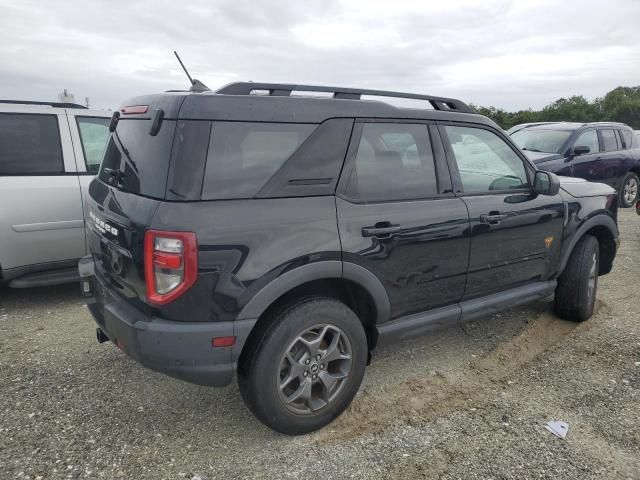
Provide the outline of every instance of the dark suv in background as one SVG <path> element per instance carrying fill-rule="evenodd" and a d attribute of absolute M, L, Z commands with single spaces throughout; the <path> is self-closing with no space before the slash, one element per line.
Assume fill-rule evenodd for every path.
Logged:
<path fill-rule="evenodd" d="M 553 172 L 560 175 L 582 178 L 587 180 L 607 183 L 618 191 L 621 207 L 632 207 L 638 199 L 640 168 L 640 144 L 632 129 L 625 124 L 604 122 L 588 123 L 549 122 L 511 127 L 509 133 L 514 142 L 520 146 L 539 169 Z"/>
<path fill-rule="evenodd" d="M 598 278 L 611 270 L 618 242 L 616 194 L 610 187 L 577 179 L 563 179 L 537 169 L 498 126 L 455 99 L 392 92 L 277 84 L 235 83 L 211 93 L 173 92 L 130 99 L 111 119 L 111 133 L 98 177 L 89 186 L 87 234 L 91 255 L 80 262 L 83 290 L 93 297 L 88 307 L 98 325 L 98 341 L 109 340 L 147 367 L 190 382 L 218 386 L 228 385 L 236 373 L 241 393 L 250 410 L 269 427 L 288 434 L 306 433 L 328 424 L 348 406 L 359 387 L 374 347 L 456 324 L 555 293 L 555 309 L 562 317 L 582 322 L 592 315 Z M 426 108 L 397 108 L 385 102 L 364 99 L 368 95 L 421 100 Z"/>

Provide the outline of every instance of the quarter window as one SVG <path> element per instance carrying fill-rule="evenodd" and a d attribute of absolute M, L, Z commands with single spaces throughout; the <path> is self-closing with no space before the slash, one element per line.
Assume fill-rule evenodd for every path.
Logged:
<path fill-rule="evenodd" d="M 109 134 L 108 127 L 110 121 L 108 118 L 92 117 L 76 117 L 79 132 L 86 165 L 87 172 L 97 175 L 101 163 L 107 139 Z"/>
<path fill-rule="evenodd" d="M 469 127 L 451 126 L 445 126 L 458 168 L 464 191 L 468 193 L 482 193 L 527 188 L 529 184 L 525 166 L 522 160 L 506 142 L 493 132 L 483 129 Z"/>
<path fill-rule="evenodd" d="M 428 197 L 438 193 L 434 161 L 427 126 L 422 124 L 384 123 L 371 123 L 362 125 L 362 132 L 351 173 L 347 182 L 346 193 L 349 198 L 366 202 L 407 200 Z"/>
<path fill-rule="evenodd" d="M 628 149 L 631 148 L 633 142 L 632 139 L 633 135 L 631 130 L 625 129 L 620 130 L 620 131 L 624 144 L 624 148 Z"/>
<path fill-rule="evenodd" d="M 55 115 L 22 114 L 4 114 L 0 115 L 0 175 L 40 175 L 64 173 L 64 168 L 58 120 Z"/>
<path fill-rule="evenodd" d="M 310 124 L 260 123 L 246 122 L 213 122 L 202 195 L 203 199 L 251 198 L 260 190 L 273 175 L 310 135 L 317 125 Z"/>
<path fill-rule="evenodd" d="M 602 130 L 600 132 L 603 145 L 603 151 L 605 152 L 614 151 L 618 149 L 616 137 L 614 130 L 610 129 Z"/>
<path fill-rule="evenodd" d="M 596 153 L 600 151 L 597 134 L 595 130 L 591 129 L 593 130 L 588 130 L 580 134 L 580 135 L 574 143 L 574 148 L 577 146 L 586 146 L 590 148 L 589 153 Z"/>

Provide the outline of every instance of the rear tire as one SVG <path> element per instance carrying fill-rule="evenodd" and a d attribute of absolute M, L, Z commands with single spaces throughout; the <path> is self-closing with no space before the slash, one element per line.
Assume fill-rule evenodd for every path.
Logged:
<path fill-rule="evenodd" d="M 345 304 L 330 298 L 314 297 L 300 300 L 281 309 L 272 315 L 269 322 L 248 341 L 239 362 L 238 381 L 240 391 L 247 406 L 258 419 L 272 429 L 285 434 L 296 435 L 312 432 L 330 423 L 348 407 L 358 390 L 363 378 L 368 355 L 368 348 L 364 328 L 358 317 Z"/>
<path fill-rule="evenodd" d="M 638 194 L 640 190 L 640 181 L 638 177 L 635 173 L 629 172 L 624 178 L 621 184 L 619 199 L 619 204 L 621 207 L 628 208 L 633 206 L 638 200 Z"/>
<path fill-rule="evenodd" d="M 593 313 L 597 289 L 599 262 L 599 242 L 593 235 L 585 235 L 576 245 L 563 272 L 559 278 L 555 293 L 554 308 L 556 313 L 564 319 L 581 322 L 589 319 Z"/>

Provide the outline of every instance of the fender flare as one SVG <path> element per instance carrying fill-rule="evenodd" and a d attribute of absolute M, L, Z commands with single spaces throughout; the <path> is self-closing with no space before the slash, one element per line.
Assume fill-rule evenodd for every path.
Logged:
<path fill-rule="evenodd" d="M 614 239 L 618 239 L 619 235 L 619 230 L 613 218 L 607 215 L 597 215 L 590 218 L 580 225 L 571 238 L 567 246 L 563 250 L 561 254 L 560 259 L 557 276 L 559 276 L 564 270 L 574 248 L 578 242 L 586 233 L 588 231 L 595 227 L 600 226 L 607 228 L 613 235 Z"/>
<path fill-rule="evenodd" d="M 336 260 L 334 261 L 320 261 L 301 266 L 285 273 L 270 282 L 256 293 L 243 308 L 238 315 L 237 320 L 258 319 L 273 302 L 286 293 L 295 288 L 310 281 L 326 279 L 346 279 L 352 281 L 365 289 L 371 297 L 375 305 L 377 314 L 375 323 L 379 324 L 388 321 L 390 317 L 390 302 L 386 290 L 378 278 L 368 270 L 356 264 Z"/>

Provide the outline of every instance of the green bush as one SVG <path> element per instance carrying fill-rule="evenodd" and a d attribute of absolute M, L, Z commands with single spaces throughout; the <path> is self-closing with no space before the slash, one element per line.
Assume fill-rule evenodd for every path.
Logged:
<path fill-rule="evenodd" d="M 618 87 L 608 93 L 603 97 L 590 101 L 581 95 L 571 97 L 567 99 L 561 98 L 548 105 L 541 110 L 522 110 L 515 112 L 510 112 L 494 107 L 472 106 L 477 112 L 490 118 L 506 130 L 516 124 L 533 122 L 554 121 L 588 122 L 603 121 L 612 121 L 625 123 L 635 129 L 640 129 L 640 86 L 634 87 Z"/>

